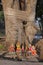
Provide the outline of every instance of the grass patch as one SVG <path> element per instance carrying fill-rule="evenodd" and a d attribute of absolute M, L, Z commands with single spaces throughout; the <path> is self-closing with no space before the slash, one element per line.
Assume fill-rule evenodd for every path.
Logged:
<path fill-rule="evenodd" d="M 2 44 L 0 44 L 0 51 L 3 51 L 5 48 L 6 47 Z"/>

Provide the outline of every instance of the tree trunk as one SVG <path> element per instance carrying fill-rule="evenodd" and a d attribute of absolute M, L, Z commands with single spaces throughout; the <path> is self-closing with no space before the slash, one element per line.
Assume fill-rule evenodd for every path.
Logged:
<path fill-rule="evenodd" d="M 13 0 L 2 0 L 4 12 L 5 18 L 5 24 L 6 30 L 5 28 L 6 34 L 6 42 L 9 42 L 11 45 L 11 43 L 15 43 L 16 41 L 20 41 L 20 43 L 23 43 L 23 38 L 24 40 L 23 36 L 24 32 L 23 34 L 23 25 L 22 21 L 27 21 L 28 26 L 26 27 L 25 28 L 26 36 L 29 36 L 30 41 L 32 41 L 34 36 L 37 31 L 33 26 L 34 24 L 33 24 L 35 20 L 35 12 L 36 4 L 37 0 L 26 0 L 26 10 L 24 11 L 19 10 L 19 4 L 18 0 L 15 0 L 13 7 L 12 6 Z M 33 25 L 31 25 L 32 23 Z M 31 31 L 31 35 L 30 33 Z"/>

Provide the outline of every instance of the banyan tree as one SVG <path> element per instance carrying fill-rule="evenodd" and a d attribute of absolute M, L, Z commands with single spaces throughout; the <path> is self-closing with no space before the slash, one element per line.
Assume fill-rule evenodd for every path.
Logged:
<path fill-rule="evenodd" d="M 27 46 L 30 42 L 31 44 L 34 37 L 38 30 L 39 31 L 41 30 L 35 26 L 35 20 L 36 10 L 36 6 L 37 0 L 2 0 L 3 8 L 5 20 L 5 27 L 6 39 L 6 43 L 5 43 L 8 49 L 8 47 L 9 45 L 13 43 L 13 44 L 17 44 L 15 43 L 19 41 L 21 43 L 19 44 L 24 44 L 24 42 Z M 37 50 L 39 53 L 39 59 L 42 60 L 43 60 L 43 39 L 40 39 L 39 42 L 37 42 L 36 46 Z M 7 45 L 8 43 L 8 46 Z"/>
<path fill-rule="evenodd" d="M 11 43 L 16 43 L 16 41 L 20 41 L 18 42 L 22 43 L 26 42 L 26 40 L 30 41 L 30 43 L 31 43 L 33 39 L 35 34 L 36 34 L 37 30 L 37 28 L 35 26 L 35 14 L 36 4 L 37 0 L 2 0 L 3 7 L 5 19 L 5 26 L 6 38 L 6 42 Z"/>

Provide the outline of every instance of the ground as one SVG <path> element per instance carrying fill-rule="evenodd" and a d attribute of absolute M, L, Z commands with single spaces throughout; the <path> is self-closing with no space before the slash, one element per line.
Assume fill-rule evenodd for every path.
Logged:
<path fill-rule="evenodd" d="M 43 65 L 43 62 L 33 61 L 35 62 L 31 61 L 30 62 L 24 61 L 19 61 L 21 62 L 17 61 L 13 61 L 9 60 L 0 59 L 0 65 Z"/>
<path fill-rule="evenodd" d="M 40 61 L 36 58 L 38 57 L 30 57 L 28 61 L 27 60 L 19 61 L 11 59 L 1 58 L 0 56 L 0 65 L 43 65 L 43 62 L 38 62 Z"/>

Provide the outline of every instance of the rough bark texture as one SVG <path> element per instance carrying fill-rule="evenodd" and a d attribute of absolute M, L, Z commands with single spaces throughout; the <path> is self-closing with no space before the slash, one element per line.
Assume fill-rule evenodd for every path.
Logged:
<path fill-rule="evenodd" d="M 40 53 L 39 54 L 39 59 L 42 60 L 43 60 L 43 39 L 41 39 L 37 42 L 36 47 L 38 52 L 38 49 Z"/>
<path fill-rule="evenodd" d="M 26 11 L 20 11 L 19 9 L 19 5 L 18 0 L 15 0 L 15 2 L 13 8 L 11 8 L 11 5 L 13 0 L 2 0 L 3 6 L 5 16 L 5 20 L 6 34 L 6 42 L 15 43 L 17 39 L 19 41 L 21 42 L 19 43 L 23 43 L 24 42 L 24 38 L 23 25 L 22 21 L 27 21 L 27 23 L 25 27 L 26 36 L 28 36 L 30 41 L 32 41 L 34 36 L 37 31 L 34 27 L 33 24 L 34 26 L 35 16 L 35 12 L 36 4 L 37 0 L 26 0 Z"/>

